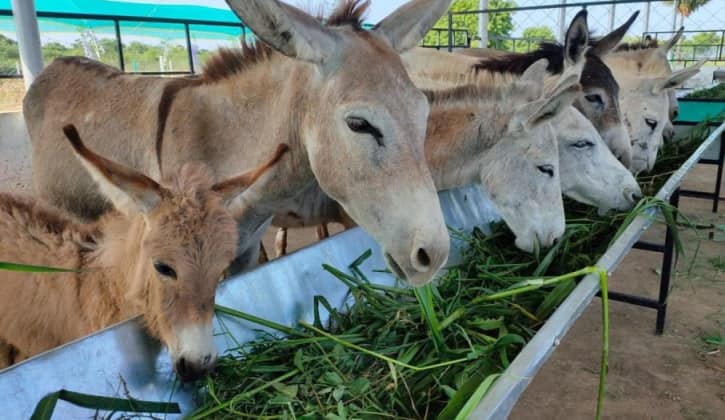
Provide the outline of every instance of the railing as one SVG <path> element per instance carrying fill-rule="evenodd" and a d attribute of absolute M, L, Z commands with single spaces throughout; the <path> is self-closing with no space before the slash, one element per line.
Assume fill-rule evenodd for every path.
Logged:
<path fill-rule="evenodd" d="M 190 25 L 226 28 L 235 27 L 240 29 L 242 36 L 247 32 L 244 24 L 240 22 L 226 22 L 191 19 L 157 18 L 133 16 L 87 14 L 48 12 L 38 11 L 37 18 L 87 20 L 112 22 L 115 33 L 115 42 L 117 50 L 117 65 L 122 71 L 126 71 L 126 61 L 124 55 L 124 46 L 121 31 L 121 23 L 145 23 L 174 24 L 181 25 L 184 31 L 185 47 L 188 59 L 189 71 L 168 71 L 150 72 L 146 71 L 136 72 L 128 72 L 135 74 L 158 75 L 177 75 L 192 74 L 196 72 L 192 47 Z M 13 17 L 12 10 L 0 10 L 0 17 Z M 22 74 L 0 74 L 0 78 L 21 78 Z"/>
<path fill-rule="evenodd" d="M 692 33 L 698 34 L 707 33 L 715 34 L 717 41 L 716 43 L 701 43 L 681 42 L 672 50 L 671 54 L 670 61 L 683 63 L 686 67 L 689 63 L 704 60 L 719 62 L 725 61 L 725 29 L 707 31 L 697 30 L 684 30 L 684 37 Z M 670 31 L 656 31 L 654 32 L 647 32 L 643 34 L 643 41 L 646 36 L 649 36 L 656 41 L 665 41 L 674 37 L 674 32 Z M 703 52 L 698 55 L 698 51 Z M 686 53 L 689 50 L 691 54 Z"/>
<path fill-rule="evenodd" d="M 445 28 L 432 28 L 424 40 L 421 46 L 425 48 L 436 48 L 434 49 L 448 48 L 448 35 L 449 29 Z M 472 39 L 473 39 L 467 29 L 452 29 L 454 43 L 453 48 L 470 48 Z M 432 34 L 434 34 L 435 41 L 434 43 L 426 42 L 426 39 Z M 441 43 L 442 39 L 445 39 L 445 44 Z M 462 39 L 462 43 L 458 41 Z M 441 37 L 445 34 L 444 38 Z"/>

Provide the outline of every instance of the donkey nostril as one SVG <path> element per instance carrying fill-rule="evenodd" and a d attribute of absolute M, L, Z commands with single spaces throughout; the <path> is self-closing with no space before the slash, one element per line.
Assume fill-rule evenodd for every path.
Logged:
<path fill-rule="evenodd" d="M 185 358 L 182 357 L 177 361 L 176 366 L 176 371 L 183 379 L 183 377 L 187 377 L 189 373 L 188 370 L 188 365 L 185 359 Z"/>
<path fill-rule="evenodd" d="M 210 354 L 208 355 L 206 355 L 203 360 L 203 365 L 206 366 L 210 364 L 212 357 L 212 355 Z"/>
<path fill-rule="evenodd" d="M 417 252 L 416 257 L 418 264 L 423 267 L 429 267 L 431 263 L 431 260 L 429 256 L 426 251 L 422 248 L 419 248 Z"/>

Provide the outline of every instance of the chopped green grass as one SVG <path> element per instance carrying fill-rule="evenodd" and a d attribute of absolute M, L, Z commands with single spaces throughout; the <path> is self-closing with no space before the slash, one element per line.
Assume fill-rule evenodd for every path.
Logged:
<path fill-rule="evenodd" d="M 489 236 L 476 229 L 471 234 L 453 233 L 467 242 L 462 264 L 452 268 L 435 284 L 419 290 L 378 286 L 367 282 L 359 267 L 368 254 L 361 256 L 349 268 L 348 273 L 325 265 L 328 272 L 349 287 L 356 303 L 344 311 L 335 310 L 320 296 L 315 301 L 317 315 L 322 310 L 330 311 L 331 325 L 322 325 L 318 316 L 313 324 L 302 322 L 292 335 L 287 327 L 275 328 L 290 338 L 263 337 L 220 359 L 218 369 L 199 385 L 201 408 L 190 418 L 273 418 L 290 419 L 345 418 L 448 419 L 463 418 L 470 413 L 537 330 L 572 291 L 583 274 L 582 267 L 592 267 L 625 227 L 639 215 L 658 209 L 668 225 L 676 226 L 677 209 L 662 201 L 646 198 L 630 212 L 599 216 L 594 209 L 567 200 L 567 227 L 564 235 L 552 248 L 532 254 L 521 252 L 515 247 L 513 234 L 502 224 L 494 225 Z M 695 129 L 689 139 L 665 146 L 662 158 L 651 175 L 640 178 L 647 193 L 653 195 L 707 136 L 704 124 Z M 601 416 L 605 376 L 601 376 L 597 417 Z M 603 338 L 602 372 L 606 372 L 607 334 Z M 608 325 L 607 311 L 603 311 L 603 324 Z M 678 251 L 683 249 L 676 238 Z"/>
<path fill-rule="evenodd" d="M 725 99 L 725 83 L 720 83 L 712 88 L 697 90 L 692 92 L 684 97 L 690 99 Z"/>

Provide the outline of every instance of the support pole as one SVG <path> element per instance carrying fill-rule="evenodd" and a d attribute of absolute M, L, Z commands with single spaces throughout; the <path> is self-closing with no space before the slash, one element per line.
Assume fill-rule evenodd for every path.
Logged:
<path fill-rule="evenodd" d="M 672 269 L 673 268 L 674 246 L 674 235 L 672 230 L 678 228 L 669 226 L 666 231 L 665 244 L 660 282 L 660 287 L 658 299 L 658 304 L 655 333 L 659 335 L 663 334 L 667 311 Z M 672 194 L 669 201 L 673 207 L 678 207 L 679 203 L 679 198 L 680 192 L 678 187 Z"/>
<path fill-rule="evenodd" d="M 722 190 L 722 184 L 723 172 L 725 164 L 725 133 L 720 136 L 720 150 L 719 154 L 715 190 L 714 199 L 712 209 L 713 213 L 718 213 L 720 197 Z"/>
<path fill-rule="evenodd" d="M 614 29 L 616 13 L 616 3 L 612 3 L 610 6 L 609 21 L 609 30 L 611 33 Z"/>
<path fill-rule="evenodd" d="M 23 76 L 26 90 L 29 88 L 35 78 L 43 70 L 43 65 L 40 38 L 34 0 L 12 0 L 11 3 L 16 31 Z"/>
<path fill-rule="evenodd" d="M 645 10 L 643 19 L 644 21 L 644 33 L 648 33 L 650 29 L 650 19 L 651 5 L 651 1 L 648 1 L 645 6 Z"/>
<path fill-rule="evenodd" d="M 478 34 L 480 41 L 479 48 L 488 48 L 488 41 L 489 37 L 488 30 L 489 13 L 479 13 L 478 28 Z M 488 10 L 489 2 L 488 0 L 479 0 L 479 10 Z"/>
<path fill-rule="evenodd" d="M 561 6 L 559 12 L 558 22 L 559 28 L 559 38 L 561 42 L 565 41 L 566 32 L 567 28 L 566 23 L 566 4 L 567 0 L 560 0 L 560 4 Z"/>

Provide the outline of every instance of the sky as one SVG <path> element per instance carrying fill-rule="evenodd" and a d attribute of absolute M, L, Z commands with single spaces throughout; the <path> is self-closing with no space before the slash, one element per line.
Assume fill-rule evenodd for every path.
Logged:
<path fill-rule="evenodd" d="M 692 14 L 685 22 L 686 29 L 701 30 L 712 30 L 725 29 L 725 0 L 712 0 L 706 8 Z M 554 10 L 519 12 L 514 15 L 514 36 L 520 35 L 521 31 L 527 27 L 541 25 L 549 26 L 553 29 L 557 29 L 558 11 Z M 671 31 L 673 27 L 673 11 L 671 6 L 666 5 L 660 1 L 652 1 L 651 6 L 649 31 Z M 641 35 L 645 29 L 643 20 L 644 16 L 644 1 L 643 4 L 627 4 L 615 6 L 615 26 L 621 24 L 633 13 L 637 10 L 641 11 L 640 17 L 629 32 L 633 35 Z M 367 19 L 371 23 L 376 23 L 408 0 L 372 0 Z M 610 6 L 589 7 L 590 13 L 589 25 L 597 33 L 605 33 L 609 31 Z M 123 0 L 148 3 L 187 4 L 204 5 L 217 8 L 227 8 L 226 1 L 219 0 Z M 281 0 L 287 3 L 302 7 L 324 3 L 328 8 L 336 4 L 336 0 Z M 561 0 L 515 0 L 518 6 L 528 6 L 558 4 Z M 573 8 L 567 8 L 566 23 L 571 20 L 579 9 Z M 679 28 L 679 20 L 674 24 Z"/>
<path fill-rule="evenodd" d="M 687 30 L 725 30 L 725 0 L 712 0 L 705 8 L 694 13 L 684 22 Z M 541 11 L 521 12 L 514 13 L 514 25 L 513 36 L 520 36 L 523 29 L 533 26 L 549 26 L 558 36 L 558 11 L 549 9 Z M 673 31 L 673 13 L 672 6 L 667 6 L 661 1 L 652 1 L 651 6 L 649 31 Z M 640 15 L 628 34 L 640 36 L 645 30 L 644 23 L 644 2 L 640 4 L 621 4 L 616 6 L 614 24 L 619 25 L 625 21 L 635 10 L 642 10 Z M 604 34 L 609 32 L 611 6 L 593 6 L 588 8 L 590 28 L 597 34 Z M 370 23 L 377 23 L 407 0 L 372 0 L 366 21 Z M 119 0 L 117 1 L 157 4 L 189 4 L 224 9 L 228 7 L 224 0 Z M 324 4 L 328 9 L 336 4 L 336 0 L 281 0 L 302 7 Z M 558 4 L 562 0 L 515 0 L 518 6 L 529 6 L 551 4 Z M 580 9 L 571 7 L 567 9 L 565 23 L 569 22 Z M 676 21 L 674 27 L 679 27 L 679 21 Z M 670 35 L 662 35 L 661 38 L 668 38 Z M 0 0 L 0 4 L 9 2 Z"/>

